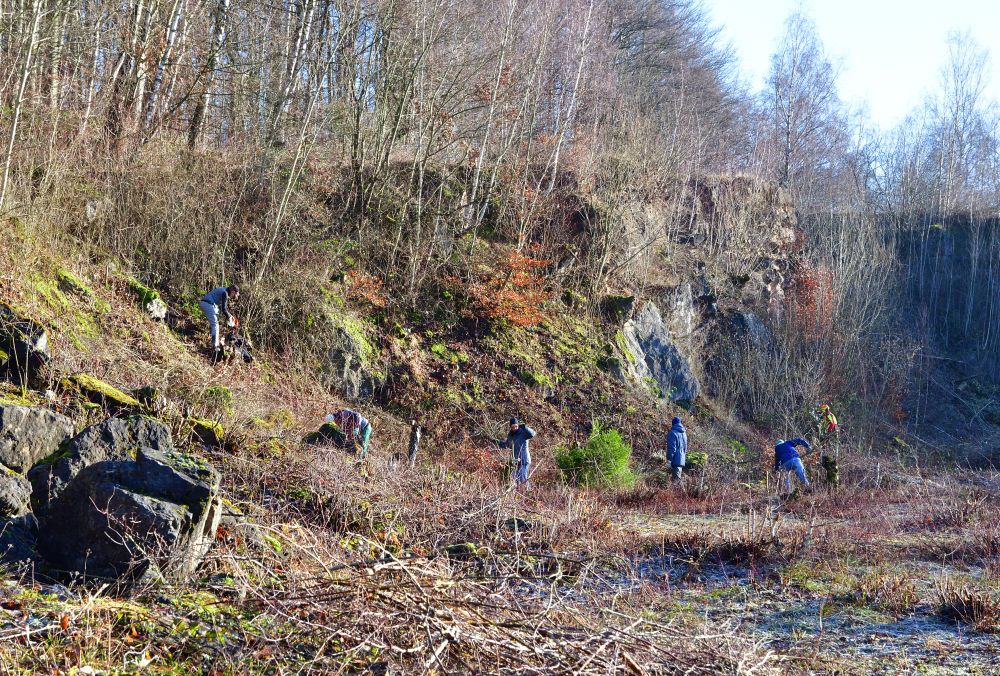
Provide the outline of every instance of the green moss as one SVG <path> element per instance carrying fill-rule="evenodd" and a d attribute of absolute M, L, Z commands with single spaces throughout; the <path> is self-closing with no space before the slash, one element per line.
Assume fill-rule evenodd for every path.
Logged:
<path fill-rule="evenodd" d="M 145 307 L 154 300 L 160 299 L 160 294 L 155 290 L 143 284 L 133 277 L 129 277 L 127 281 L 129 290 L 133 293 L 141 307 Z"/>
<path fill-rule="evenodd" d="M 213 420 L 198 418 L 189 418 L 188 421 L 191 426 L 192 434 L 201 441 L 207 445 L 220 447 L 224 444 L 225 432 L 224 427 L 218 422 Z"/>
<path fill-rule="evenodd" d="M 70 306 L 70 301 L 60 289 L 57 281 L 41 277 L 37 275 L 31 275 L 28 279 L 29 285 L 41 300 L 51 309 L 61 311 L 67 310 Z"/>
<path fill-rule="evenodd" d="M 571 308 L 581 308 L 585 306 L 587 302 L 586 297 L 579 293 L 571 289 L 568 288 L 563 291 L 561 298 L 562 302 L 567 306 Z"/>
<path fill-rule="evenodd" d="M 378 351 L 369 338 L 367 327 L 363 322 L 346 314 L 341 314 L 339 320 L 339 324 L 357 344 L 361 349 L 361 353 L 362 359 L 366 360 L 366 365 L 372 361 L 377 355 Z"/>
<path fill-rule="evenodd" d="M 519 374 L 520 379 L 527 385 L 531 387 L 542 387 L 549 388 L 553 387 L 552 379 L 547 375 L 543 373 L 532 371 L 524 371 Z"/>
<path fill-rule="evenodd" d="M 20 406 L 31 406 L 35 404 L 28 398 L 12 394 L 0 393 L 0 404 Z"/>
<path fill-rule="evenodd" d="M 206 405 L 221 408 L 227 412 L 231 411 L 233 396 L 232 392 L 228 387 L 222 386 L 212 386 L 205 389 L 203 396 L 204 401 Z"/>
<path fill-rule="evenodd" d="M 91 298 L 95 295 L 90 287 L 79 277 L 67 269 L 60 267 L 57 271 L 57 278 L 60 286 L 67 291 L 80 295 L 87 298 Z"/>
<path fill-rule="evenodd" d="M 430 351 L 434 356 L 443 361 L 453 364 L 466 363 L 469 358 L 467 354 L 449 349 L 444 343 L 439 342 L 434 344 L 430 347 Z"/>
<path fill-rule="evenodd" d="M 266 534 L 261 536 L 265 543 L 277 554 L 281 554 L 283 550 L 281 542 L 272 536 Z"/>
<path fill-rule="evenodd" d="M 62 381 L 63 387 L 68 390 L 75 390 L 92 402 L 98 404 L 111 405 L 128 408 L 141 408 L 140 401 L 105 382 L 91 375 L 84 373 L 77 373 Z"/>
<path fill-rule="evenodd" d="M 615 345 L 624 358 L 630 363 L 634 363 L 636 359 L 634 355 L 629 348 L 624 333 L 619 329 L 614 336 Z"/>

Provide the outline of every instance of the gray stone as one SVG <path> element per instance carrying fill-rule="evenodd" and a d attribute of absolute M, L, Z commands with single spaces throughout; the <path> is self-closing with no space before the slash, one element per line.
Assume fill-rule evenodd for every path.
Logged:
<path fill-rule="evenodd" d="M 690 365 L 673 340 L 667 325 L 655 304 L 649 301 L 638 311 L 633 319 L 627 322 L 623 330 L 627 347 L 634 358 L 630 363 L 631 375 L 639 383 L 655 383 L 660 391 L 660 396 L 683 405 L 690 404 L 700 395 L 701 386 Z"/>
<path fill-rule="evenodd" d="M 322 378 L 329 388 L 341 391 L 348 398 L 358 400 L 371 400 L 381 383 L 381 379 L 375 374 L 369 366 L 364 347 L 347 330 L 337 326 L 333 331 L 333 339 L 328 349 L 322 372 Z"/>
<path fill-rule="evenodd" d="M 15 382 L 21 384 L 38 384 L 40 371 L 49 362 L 48 338 L 45 328 L 32 320 L 19 315 L 8 306 L 0 304 L 0 362 L 0 371 L 4 372 Z"/>
<path fill-rule="evenodd" d="M 23 473 L 40 461 L 58 450 L 60 446 L 74 434 L 74 427 L 71 419 L 45 408 L 0 404 L 0 463 L 17 472 Z"/>
<path fill-rule="evenodd" d="M 33 515 L 29 513 L 16 518 L 0 521 L 0 560 L 6 566 L 15 570 L 23 569 L 32 566 L 34 561 L 37 532 L 37 521 Z"/>
<path fill-rule="evenodd" d="M 660 295 L 663 311 L 662 316 L 672 336 L 683 337 L 691 335 L 695 328 L 698 317 L 691 284 L 687 283 L 673 287 Z"/>
<path fill-rule="evenodd" d="M 64 452 L 50 462 L 33 468 L 27 473 L 33 487 L 32 502 L 37 512 L 43 513 L 51 502 L 76 475 L 89 465 L 107 460 L 124 461 L 133 459 L 141 447 L 167 451 L 173 448 L 170 432 L 160 421 L 142 416 L 132 416 L 125 418 L 113 417 L 85 429 L 67 444 Z"/>
<path fill-rule="evenodd" d="M 156 298 L 146 304 L 145 309 L 152 319 L 161 321 L 166 319 L 168 312 L 168 307 L 162 299 Z"/>
<path fill-rule="evenodd" d="M 31 485 L 24 476 L 13 472 L 0 470 L 0 517 L 9 518 L 26 515 L 30 510 Z"/>
<path fill-rule="evenodd" d="M 38 549 L 47 561 L 59 570 L 80 573 L 90 577 L 124 580 L 154 579 L 159 576 L 176 581 L 187 579 L 195 570 L 212 544 L 222 513 L 218 492 L 220 478 L 216 471 L 199 459 L 172 451 L 141 448 L 134 461 L 104 460 L 84 467 L 51 504 L 48 514 L 40 519 Z"/>
<path fill-rule="evenodd" d="M 746 345 L 756 350 L 767 350 L 773 345 L 773 336 L 761 318 L 754 313 L 746 312 L 734 312 L 728 318 L 728 334 L 737 344 Z"/>

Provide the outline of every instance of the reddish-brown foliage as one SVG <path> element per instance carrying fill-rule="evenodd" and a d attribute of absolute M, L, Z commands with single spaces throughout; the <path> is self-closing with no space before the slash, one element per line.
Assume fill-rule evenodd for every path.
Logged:
<path fill-rule="evenodd" d="M 469 300 L 471 312 L 478 317 L 493 320 L 503 320 L 519 327 L 527 327 L 540 323 L 544 317 L 541 306 L 549 297 L 544 287 L 544 277 L 538 272 L 549 262 L 520 252 L 510 247 L 493 247 L 486 253 L 478 256 L 471 268 L 471 277 L 466 283 L 453 277 L 451 283 L 460 286 Z"/>
<path fill-rule="evenodd" d="M 379 308 L 385 307 L 387 303 L 384 293 L 382 280 L 375 276 L 359 270 L 351 270 L 346 274 L 347 281 L 348 297 L 357 302 L 363 302 Z"/>

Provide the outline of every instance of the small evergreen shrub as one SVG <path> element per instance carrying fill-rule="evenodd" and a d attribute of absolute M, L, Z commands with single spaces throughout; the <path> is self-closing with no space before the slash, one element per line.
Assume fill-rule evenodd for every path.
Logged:
<path fill-rule="evenodd" d="M 558 466 L 568 480 L 579 485 L 612 488 L 631 488 L 635 482 L 635 476 L 631 469 L 631 447 L 622 438 L 619 432 L 613 429 L 605 429 L 595 422 L 593 432 L 585 445 L 581 446 L 577 445 L 567 449 L 556 449 L 556 461 Z"/>

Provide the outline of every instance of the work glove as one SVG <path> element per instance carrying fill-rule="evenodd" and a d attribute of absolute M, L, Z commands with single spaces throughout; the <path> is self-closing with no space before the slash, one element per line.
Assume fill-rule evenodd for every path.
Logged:
<path fill-rule="evenodd" d="M 233 329 L 236 325 L 236 320 L 233 316 L 229 316 L 227 322 L 227 326 Z"/>

